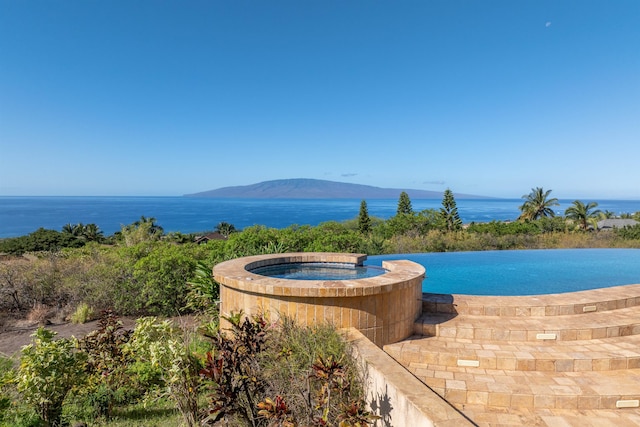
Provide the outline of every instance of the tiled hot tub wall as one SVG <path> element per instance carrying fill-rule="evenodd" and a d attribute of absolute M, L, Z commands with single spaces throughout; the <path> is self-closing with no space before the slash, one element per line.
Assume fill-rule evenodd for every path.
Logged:
<path fill-rule="evenodd" d="M 426 271 L 422 265 L 407 260 L 385 261 L 382 266 L 389 271 L 379 276 L 361 279 L 328 281 L 322 280 L 297 280 L 274 278 L 255 274 L 248 271 L 258 267 L 284 263 L 317 262 L 347 263 L 359 265 L 367 258 L 365 254 L 321 253 L 288 253 L 245 257 L 223 262 L 213 268 L 214 279 L 220 284 L 221 316 L 242 310 L 246 315 L 263 314 L 274 320 L 283 315 L 289 316 L 304 326 L 328 322 L 339 328 L 354 327 L 378 346 L 400 341 L 412 335 L 415 320 L 422 314 L 422 283 Z"/>

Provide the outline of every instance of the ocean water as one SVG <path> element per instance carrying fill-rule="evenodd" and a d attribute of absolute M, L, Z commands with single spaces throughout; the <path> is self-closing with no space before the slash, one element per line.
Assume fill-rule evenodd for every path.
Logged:
<path fill-rule="evenodd" d="M 157 223 L 167 232 L 194 233 L 213 230 L 219 222 L 231 222 L 238 230 L 255 224 L 278 228 L 284 228 L 293 224 L 314 226 L 327 221 L 342 221 L 357 218 L 361 199 L 224 199 L 173 197 L 27 197 L 1 196 L 0 201 L 0 238 L 26 235 L 42 227 L 59 231 L 67 223 L 95 223 L 106 235 L 110 235 L 143 216 L 156 218 Z M 494 220 L 515 220 L 519 214 L 518 206 L 522 205 L 522 199 L 455 199 L 462 222 L 486 222 Z M 387 219 L 396 214 L 398 199 L 373 199 L 367 201 L 369 216 Z M 604 200 L 599 202 L 598 209 L 611 211 L 617 214 L 640 211 L 640 200 Z M 414 211 L 441 208 L 441 199 L 411 199 Z M 561 214 L 571 204 L 571 200 L 561 200 L 561 205 L 555 208 Z"/>

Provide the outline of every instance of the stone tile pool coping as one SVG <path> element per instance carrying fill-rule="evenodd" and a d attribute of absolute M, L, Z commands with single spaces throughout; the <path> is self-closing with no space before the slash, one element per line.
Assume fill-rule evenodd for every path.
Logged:
<path fill-rule="evenodd" d="M 367 278 L 339 280 L 297 280 L 277 278 L 255 274 L 252 270 L 267 266 L 292 263 L 340 263 L 358 265 L 362 265 L 367 256 L 363 254 L 321 253 L 301 253 L 262 255 L 239 258 L 219 264 L 215 267 L 214 276 L 225 278 L 224 285 L 240 290 L 274 296 L 337 297 L 348 297 L 372 295 L 390 292 L 392 288 L 398 286 L 398 282 L 405 281 L 408 276 L 418 276 L 426 274 L 424 267 L 414 262 L 403 260 L 385 262 L 382 267 L 387 270 L 384 274 Z"/>

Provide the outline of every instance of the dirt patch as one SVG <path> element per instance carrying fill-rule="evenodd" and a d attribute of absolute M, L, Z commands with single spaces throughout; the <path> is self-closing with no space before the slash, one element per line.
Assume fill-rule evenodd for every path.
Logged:
<path fill-rule="evenodd" d="M 7 357 L 18 358 L 20 350 L 24 346 L 32 343 L 32 335 L 40 325 L 36 322 L 30 322 L 24 319 L 7 321 L 5 317 L 3 326 L 0 330 L 0 356 Z M 57 333 L 56 338 L 68 338 L 72 337 L 81 338 L 90 332 L 98 329 L 98 319 L 84 324 L 77 324 L 69 322 L 55 322 L 44 325 L 45 328 Z M 199 322 L 195 316 L 182 316 L 169 319 L 176 325 L 186 330 L 195 330 Z M 134 329 L 136 322 L 136 318 L 132 317 L 118 317 L 125 329 Z"/>
<path fill-rule="evenodd" d="M 0 355 L 6 357 L 18 357 L 22 347 L 32 342 L 32 335 L 38 328 L 38 323 L 20 320 L 4 326 L 4 330 L 0 334 Z M 81 338 L 98 328 L 98 322 L 97 320 L 81 324 L 76 324 L 69 322 L 47 324 L 43 327 L 57 333 L 57 337 L 62 338 L 68 338 L 73 336 L 77 338 Z M 135 325 L 135 319 L 131 318 L 120 318 L 123 324 L 126 329 L 132 329 Z"/>

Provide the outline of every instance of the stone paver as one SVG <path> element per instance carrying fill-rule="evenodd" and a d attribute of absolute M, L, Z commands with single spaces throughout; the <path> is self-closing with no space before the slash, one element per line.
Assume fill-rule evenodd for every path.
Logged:
<path fill-rule="evenodd" d="M 527 297 L 483 297 L 424 294 L 423 317 L 417 321 L 415 330 L 423 335 L 416 335 L 405 341 L 385 346 L 385 351 L 402 364 L 427 386 L 439 394 L 480 426 L 640 426 L 640 285 L 628 285 L 573 293 Z"/>

